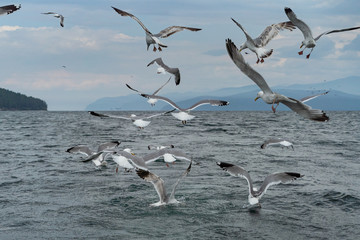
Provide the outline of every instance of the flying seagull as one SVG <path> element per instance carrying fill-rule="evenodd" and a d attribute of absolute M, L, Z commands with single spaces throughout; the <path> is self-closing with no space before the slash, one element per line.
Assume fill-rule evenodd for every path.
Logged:
<path fill-rule="evenodd" d="M 278 106 L 280 102 L 289 107 L 293 111 L 306 118 L 316 121 L 328 121 L 329 117 L 322 110 L 314 109 L 300 101 L 293 98 L 287 97 L 278 93 L 273 92 L 268 85 L 263 77 L 257 72 L 248 64 L 245 61 L 243 57 L 233 42 L 229 39 L 226 39 L 226 45 L 227 51 L 230 57 L 238 68 L 246 75 L 258 85 L 261 90 L 257 95 L 255 102 L 258 98 L 262 98 L 267 104 L 272 104 L 272 109 L 275 113 L 276 109 L 274 106 L 275 102 Z"/>
<path fill-rule="evenodd" d="M 131 114 L 130 117 L 126 117 L 114 115 L 109 115 L 98 113 L 93 111 L 89 111 L 89 112 L 91 115 L 103 118 L 115 118 L 120 119 L 131 120 L 135 126 L 136 126 L 140 129 L 143 129 L 150 124 L 151 121 L 147 121 L 143 119 L 149 119 L 158 116 L 164 115 L 168 113 L 170 113 L 175 110 L 175 109 L 167 112 L 166 112 L 149 115 L 141 117 L 134 114 Z"/>
<path fill-rule="evenodd" d="M 190 172 L 192 163 L 191 161 L 188 167 L 182 174 L 174 185 L 172 189 L 171 195 L 167 195 L 165 188 L 163 179 L 160 178 L 160 177 L 153 173 L 149 171 L 145 171 L 141 169 L 137 169 L 136 171 L 138 176 L 145 180 L 145 181 L 150 182 L 152 183 L 159 197 L 159 202 L 149 205 L 152 206 L 159 206 L 169 204 L 174 204 L 179 203 L 175 198 L 175 192 L 178 185 L 181 179 L 185 177 Z"/>
<path fill-rule="evenodd" d="M 300 49 L 304 46 L 304 49 L 297 53 L 302 56 L 304 50 L 307 48 L 311 48 L 311 49 L 310 53 L 305 57 L 309 59 L 311 52 L 312 54 L 313 49 L 316 45 L 316 41 L 320 39 L 323 35 L 340 32 L 355 30 L 360 28 L 360 25 L 359 27 L 355 27 L 342 29 L 334 30 L 330 30 L 322 33 L 315 38 L 313 36 L 310 28 L 306 23 L 296 17 L 296 15 L 290 8 L 286 7 L 284 9 L 286 14 L 291 22 L 301 31 L 304 37 L 304 39 L 301 44 Z"/>
<path fill-rule="evenodd" d="M 162 157 L 163 157 L 164 161 L 165 162 L 167 167 L 169 167 L 168 163 L 174 163 L 177 159 L 182 160 L 191 161 L 193 160 L 189 157 L 182 151 L 178 149 L 173 149 L 174 145 L 169 145 L 171 146 L 160 146 L 160 150 L 158 147 L 158 151 L 153 152 L 144 156 L 143 158 L 146 164 L 148 164 Z M 148 148 L 151 149 L 151 145 L 149 145 Z"/>
<path fill-rule="evenodd" d="M 176 113 L 171 113 L 174 117 L 182 121 L 183 124 L 186 124 L 188 120 L 192 120 L 195 116 L 189 114 L 190 111 L 202 105 L 209 104 L 213 106 L 224 106 L 229 104 L 229 102 L 220 100 L 202 100 L 196 103 L 190 107 L 188 108 L 182 108 L 177 105 L 171 100 L 165 97 L 155 95 L 142 94 L 140 95 L 146 98 L 152 98 L 160 100 L 166 102 L 173 107 L 178 110 L 180 111 Z"/>
<path fill-rule="evenodd" d="M 268 145 L 279 145 L 277 144 L 287 147 L 291 146 L 294 151 L 294 149 L 293 144 L 290 142 L 284 139 L 280 138 L 272 138 L 267 140 L 261 145 L 261 149 L 265 149 Z"/>
<path fill-rule="evenodd" d="M 253 187 L 253 182 L 249 174 L 246 170 L 241 167 L 231 164 L 223 162 L 217 162 L 217 165 L 221 167 L 222 169 L 226 171 L 231 175 L 236 177 L 240 177 L 246 179 L 248 184 L 249 190 L 248 200 L 250 205 L 254 205 L 257 204 L 261 208 L 259 201 L 266 191 L 270 186 L 275 185 L 282 183 L 288 183 L 293 181 L 304 176 L 299 173 L 290 172 L 286 172 L 274 173 L 267 176 L 264 180 L 259 190 Z"/>
<path fill-rule="evenodd" d="M 147 67 L 153 64 L 154 63 L 155 63 L 160 67 L 157 69 L 157 73 L 160 74 L 162 73 L 165 74 L 165 71 L 175 76 L 175 80 L 176 85 L 179 85 L 180 81 L 180 72 L 178 68 L 173 68 L 169 67 L 163 63 L 162 58 L 156 58 L 156 59 L 150 62 L 147 66 Z"/>
<path fill-rule="evenodd" d="M 52 15 L 55 17 L 60 19 L 60 26 L 63 27 L 64 27 L 64 19 L 63 15 L 53 12 L 45 12 L 47 13 L 43 13 L 41 14 Z"/>
<path fill-rule="evenodd" d="M 158 46 L 158 51 L 162 51 L 161 47 L 162 47 L 166 48 L 167 46 L 160 42 L 159 38 L 165 38 L 177 32 L 184 30 L 197 31 L 202 30 L 198 28 L 187 27 L 181 26 L 174 26 L 168 27 L 162 30 L 158 33 L 156 34 L 152 34 L 139 19 L 135 16 L 131 14 L 121 10 L 114 7 L 112 7 L 116 12 L 122 16 L 128 16 L 137 21 L 145 31 L 146 37 L 147 50 L 148 50 L 150 45 L 154 45 L 153 51 L 156 51 L 156 43 Z"/>
<path fill-rule="evenodd" d="M 121 142 L 117 141 L 110 141 L 112 142 L 107 142 L 99 145 L 97 151 L 91 149 L 87 146 L 83 145 L 78 145 L 70 148 L 66 150 L 66 152 L 73 153 L 79 153 L 84 155 L 89 158 L 82 161 L 85 162 L 92 160 L 95 165 L 98 166 L 105 165 L 106 163 L 105 159 L 108 154 L 104 151 L 106 150 L 113 149 L 119 146 Z"/>
<path fill-rule="evenodd" d="M 6 15 L 13 13 L 15 11 L 19 10 L 21 7 L 21 3 L 18 8 L 16 5 L 9 5 L 1 6 L 0 9 L 0 15 L 1 15 L 8 14 Z"/>
<path fill-rule="evenodd" d="M 157 99 L 149 98 L 147 102 L 152 106 L 154 106 L 158 100 Z M 171 78 L 171 76 L 165 84 L 164 84 L 151 95 L 156 95 L 170 80 Z M 141 96 L 143 93 L 133 88 L 127 84 L 126 85 L 127 87 L 132 90 L 140 94 Z"/>
<path fill-rule="evenodd" d="M 287 29 L 291 31 L 295 28 L 294 24 L 290 21 L 286 22 L 282 22 L 277 24 L 273 24 L 265 28 L 265 29 L 257 38 L 253 39 L 252 38 L 246 31 L 237 21 L 232 18 L 231 18 L 244 33 L 246 37 L 247 40 L 240 46 L 239 51 L 241 51 L 247 48 L 248 48 L 256 54 L 257 58 L 257 63 L 261 62 L 262 63 L 264 62 L 264 58 L 268 57 L 272 54 L 273 50 L 273 49 L 268 50 L 264 48 L 268 43 L 271 40 L 282 30 Z"/>

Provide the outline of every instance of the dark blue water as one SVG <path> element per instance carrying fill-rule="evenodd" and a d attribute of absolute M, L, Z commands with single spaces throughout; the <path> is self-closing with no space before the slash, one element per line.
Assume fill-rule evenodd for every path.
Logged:
<path fill-rule="evenodd" d="M 360 235 L 360 112 L 329 112 L 330 122 L 319 123 L 304 119 L 291 112 L 279 112 L 275 114 L 269 112 L 194 112 L 195 118 L 185 126 L 171 116 L 155 118 L 145 130 L 138 130 L 131 122 L 93 117 L 85 112 L 0 112 L 0 239 L 221 239 L 357 239 Z M 128 147 L 140 156 L 148 152 L 147 147 L 150 143 L 162 145 L 172 144 L 184 151 L 200 164 L 193 166 L 190 173 L 178 186 L 176 198 L 181 204 L 158 207 L 148 206 L 158 201 L 158 197 L 152 185 L 139 178 L 135 173 L 115 172 L 115 164 L 109 162 L 106 168 L 96 169 L 92 163 L 81 163 L 82 156 L 70 154 L 64 151 L 73 145 L 82 144 L 94 146 L 111 140 L 120 140 L 122 148 Z M 306 175 L 290 184 L 271 186 L 261 200 L 262 208 L 243 208 L 247 203 L 248 190 L 245 179 L 232 177 L 217 166 L 215 161 L 223 161 L 239 165 L 247 169 L 258 187 L 267 174 L 279 171 L 299 172 Z M 148 167 L 163 179 L 169 188 L 187 166 L 189 162 L 179 162 L 167 168 L 163 162 L 157 162 Z M 270 137 L 284 137 L 293 141 L 295 150 L 277 147 L 260 149 L 261 142 Z"/>

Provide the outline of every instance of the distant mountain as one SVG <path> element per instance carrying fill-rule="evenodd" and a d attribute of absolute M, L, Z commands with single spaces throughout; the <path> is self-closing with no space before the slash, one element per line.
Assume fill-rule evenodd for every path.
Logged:
<path fill-rule="evenodd" d="M 46 102 L 40 99 L 32 97 L 29 97 L 20 93 L 16 93 L 6 89 L 0 88 L 0 110 L 47 110 L 47 106 Z"/>
<path fill-rule="evenodd" d="M 360 111 L 360 97 L 359 93 L 360 87 L 360 77 L 347 77 L 349 78 L 340 79 L 332 81 L 312 84 L 300 84 L 285 86 L 277 86 L 273 87 L 274 91 L 297 99 L 330 90 L 328 94 L 317 98 L 308 102 L 311 107 L 326 110 Z M 225 88 L 206 93 L 194 92 L 183 94 L 176 93 L 164 94 L 164 96 L 168 97 L 174 101 L 180 106 L 187 107 L 202 99 L 217 99 L 229 101 L 231 105 L 219 107 L 215 107 L 206 105 L 197 108 L 197 110 L 212 111 L 232 111 L 255 110 L 253 111 L 269 110 L 271 107 L 261 100 L 255 102 L 254 100 L 259 89 L 255 84 L 247 86 L 234 88 Z M 136 94 L 110 98 L 102 98 L 89 105 L 86 110 L 108 111 L 110 110 L 127 111 L 131 110 L 136 111 L 142 111 L 155 110 L 159 111 L 171 109 L 171 106 L 163 102 L 158 102 L 153 108 L 148 104 L 145 99 Z M 278 110 L 289 110 L 287 107 L 279 105 Z"/>

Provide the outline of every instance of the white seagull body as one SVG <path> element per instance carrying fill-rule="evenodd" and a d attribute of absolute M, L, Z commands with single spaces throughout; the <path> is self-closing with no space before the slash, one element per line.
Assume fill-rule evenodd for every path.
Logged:
<path fill-rule="evenodd" d="M 287 29 L 291 31 L 295 28 L 294 24 L 290 21 L 286 22 L 282 22 L 277 24 L 273 24 L 267 27 L 257 38 L 253 39 L 239 23 L 232 18 L 231 18 L 244 33 L 247 39 L 245 43 L 244 43 L 240 46 L 239 51 L 241 51 L 247 48 L 248 48 L 255 53 L 257 57 L 257 62 L 255 63 L 264 62 L 264 58 L 268 57 L 272 54 L 273 50 L 273 49 L 267 50 L 269 49 L 265 49 L 265 47 L 268 43 L 271 40 L 282 30 Z"/>
<path fill-rule="evenodd" d="M 154 63 L 155 63 L 160 67 L 157 69 L 157 73 L 160 74 L 165 74 L 165 72 L 167 72 L 173 75 L 174 75 L 175 83 L 177 85 L 179 85 L 180 81 L 180 72 L 178 68 L 172 68 L 167 66 L 162 60 L 162 58 L 158 58 L 150 62 L 147 66 L 147 67 L 153 64 Z"/>
<path fill-rule="evenodd" d="M 281 138 L 272 138 L 267 140 L 261 145 L 261 149 L 265 149 L 269 144 L 269 146 L 272 145 L 281 145 L 285 147 L 292 147 L 293 151 L 294 149 L 293 144 L 291 142 Z"/>
<path fill-rule="evenodd" d="M 13 13 L 15 11 L 19 10 L 21 7 L 21 3 L 18 8 L 16 5 L 9 5 L 1 6 L 0 9 L 0 15 L 3 15 L 8 14 L 6 15 Z"/>
<path fill-rule="evenodd" d="M 161 47 L 165 47 L 166 48 L 167 46 L 160 42 L 159 38 L 165 38 L 177 32 L 184 30 L 197 31 L 202 30 L 198 28 L 187 27 L 181 26 L 174 26 L 168 27 L 162 30 L 158 33 L 156 34 L 152 34 L 138 18 L 131 14 L 127 12 L 121 10 L 114 7 L 112 7 L 116 12 L 122 16 L 128 16 L 130 17 L 139 23 L 144 30 L 146 35 L 146 39 L 147 49 L 148 50 L 150 45 L 154 45 L 153 51 L 156 51 L 156 44 L 158 47 L 158 51 L 162 51 Z"/>
<path fill-rule="evenodd" d="M 300 48 L 304 47 L 304 49 L 297 53 L 302 56 L 304 50 L 307 48 L 311 48 L 311 49 L 310 53 L 305 58 L 309 58 L 311 53 L 316 45 L 316 41 L 320 39 L 322 37 L 321 36 L 333 33 L 348 31 L 359 29 L 360 27 L 344 28 L 346 29 L 331 30 L 321 33 L 321 34 L 314 38 L 311 31 L 310 27 L 304 22 L 302 20 L 298 19 L 296 15 L 290 8 L 286 7 L 284 9 L 286 14 L 291 22 L 301 31 L 304 37 L 304 39 L 301 44 Z"/>
<path fill-rule="evenodd" d="M 158 100 L 159 99 L 149 98 L 147 102 L 152 106 L 154 106 Z M 171 78 L 171 76 L 165 84 L 164 84 L 151 95 L 156 95 L 170 80 Z M 126 85 L 127 87 L 132 90 L 140 94 L 140 95 L 145 94 L 131 87 L 127 84 Z"/>
<path fill-rule="evenodd" d="M 43 13 L 41 14 L 49 15 L 53 15 L 55 17 L 60 19 L 60 26 L 63 27 L 64 27 L 64 19 L 63 15 L 53 12 L 46 12 L 48 13 Z"/>
<path fill-rule="evenodd" d="M 131 120 L 135 126 L 136 126 L 140 129 L 143 129 L 150 124 L 151 121 L 147 121 L 143 119 L 149 119 L 158 116 L 164 115 L 173 111 L 175 111 L 174 110 L 166 112 L 160 113 L 159 113 L 146 116 L 140 117 L 134 114 L 131 114 L 130 117 L 126 117 L 114 115 L 110 115 L 102 114 L 96 112 L 90 111 L 89 112 L 91 115 L 103 118 L 115 118 L 120 119 Z"/>
<path fill-rule="evenodd" d="M 86 162 L 91 160 L 97 166 L 107 165 L 105 160 L 108 153 L 103 151 L 113 149 L 119 146 L 121 142 L 117 141 L 111 141 L 113 142 L 102 143 L 104 144 L 99 145 L 97 151 L 91 150 L 88 146 L 82 145 L 78 145 L 70 148 L 66 150 L 66 152 L 73 153 L 79 153 L 84 155 L 89 158 L 86 159 L 82 162 Z"/>
<path fill-rule="evenodd" d="M 167 195 L 165 188 L 163 179 L 151 172 L 142 170 L 143 169 L 137 169 L 136 171 L 139 177 L 140 177 L 146 181 L 152 183 L 159 197 L 159 202 L 149 205 L 152 206 L 160 206 L 168 204 L 175 204 L 179 203 L 175 198 L 175 194 L 176 188 L 178 185 L 181 179 L 185 177 L 190 172 L 192 163 L 191 161 L 188 167 L 182 174 L 174 185 L 172 189 L 171 195 Z"/>
<path fill-rule="evenodd" d="M 329 117 L 322 111 L 317 109 L 313 109 L 309 106 L 300 101 L 293 98 L 287 97 L 278 93 L 273 92 L 268 85 L 263 77 L 257 72 L 248 64 L 245 61 L 243 57 L 233 42 L 229 39 L 226 39 L 226 45 L 227 51 L 230 57 L 238 68 L 247 76 L 256 83 L 261 90 L 257 95 L 255 102 L 258 98 L 262 98 L 265 103 L 272 104 L 272 110 L 275 112 L 274 104 L 282 103 L 288 107 L 293 111 L 306 118 L 316 121 L 328 121 Z"/>
<path fill-rule="evenodd" d="M 249 190 L 248 201 L 250 205 L 258 204 L 261 208 L 259 201 L 264 194 L 270 186 L 275 185 L 282 183 L 288 183 L 293 181 L 304 176 L 298 173 L 289 172 L 285 172 L 275 173 L 268 175 L 264 180 L 259 190 L 256 190 L 253 186 L 253 182 L 249 174 L 246 170 L 241 167 L 231 164 L 223 162 L 217 162 L 217 165 L 221 167 L 223 170 L 227 171 L 230 175 L 243 178 L 247 180 Z"/>
<path fill-rule="evenodd" d="M 118 152 L 111 154 L 111 156 L 113 160 L 117 165 L 116 170 L 117 173 L 118 171 L 118 167 L 121 167 L 125 169 L 125 171 L 131 171 L 129 170 L 134 169 L 134 166 L 129 162 L 128 158 L 127 158 L 120 154 L 117 154 Z M 126 149 L 122 150 L 132 155 L 134 155 L 135 154 L 130 151 L 132 150 L 128 148 L 124 148 Z"/>
<path fill-rule="evenodd" d="M 188 108 L 182 108 L 177 105 L 171 100 L 165 97 L 154 95 L 142 94 L 140 95 L 146 98 L 154 98 L 163 101 L 167 103 L 176 109 L 180 111 L 176 113 L 171 113 L 174 117 L 182 121 L 183 124 L 186 124 L 188 120 L 192 120 L 195 116 L 189 114 L 190 111 L 202 105 L 211 104 L 209 105 L 216 106 L 224 106 L 229 104 L 229 102 L 220 100 L 201 100 L 190 107 Z"/>

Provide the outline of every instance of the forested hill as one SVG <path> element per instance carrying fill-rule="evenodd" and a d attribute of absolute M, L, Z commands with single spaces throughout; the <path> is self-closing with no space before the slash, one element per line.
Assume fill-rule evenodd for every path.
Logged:
<path fill-rule="evenodd" d="M 32 97 L 29 97 L 23 94 L 17 93 L 1 88 L 0 89 L 0 110 L 47 110 L 47 106 L 46 102 L 40 99 Z"/>

